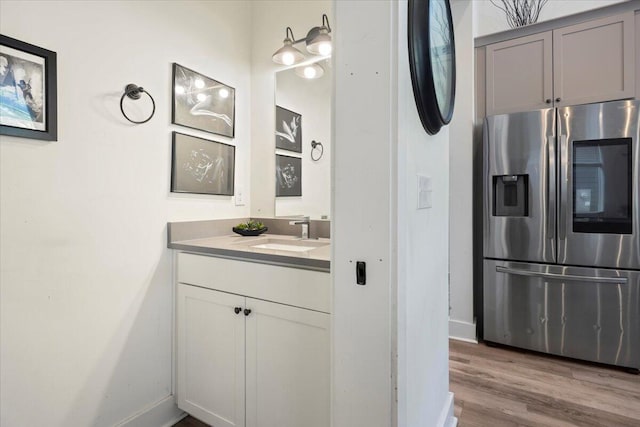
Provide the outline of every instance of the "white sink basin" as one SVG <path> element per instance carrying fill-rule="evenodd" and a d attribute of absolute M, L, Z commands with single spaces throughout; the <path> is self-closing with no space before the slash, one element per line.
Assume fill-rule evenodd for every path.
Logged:
<path fill-rule="evenodd" d="M 325 240 L 317 240 L 311 239 L 307 240 L 265 237 L 243 242 L 235 243 L 240 244 L 250 249 L 278 251 L 284 251 L 301 254 L 323 247 L 330 245 L 330 242 Z"/>
<path fill-rule="evenodd" d="M 298 252 L 306 252 L 317 248 L 317 246 L 311 246 L 295 245 L 280 243 L 266 243 L 250 246 L 251 248 L 262 249 L 266 249 L 283 251 Z"/>

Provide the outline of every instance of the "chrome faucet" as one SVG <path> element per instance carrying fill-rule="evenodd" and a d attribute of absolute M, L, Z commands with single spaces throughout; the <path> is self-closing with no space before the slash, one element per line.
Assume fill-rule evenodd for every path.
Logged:
<path fill-rule="evenodd" d="M 303 220 L 295 221 L 290 221 L 289 224 L 292 225 L 301 225 L 302 229 L 301 230 L 301 240 L 305 240 L 309 239 L 310 221 L 310 217 L 304 217 Z"/>

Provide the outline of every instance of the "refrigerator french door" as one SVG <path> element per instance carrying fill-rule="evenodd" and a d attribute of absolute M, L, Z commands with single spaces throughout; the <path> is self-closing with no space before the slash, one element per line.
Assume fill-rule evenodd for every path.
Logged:
<path fill-rule="evenodd" d="M 640 156 L 638 133 L 640 126 L 640 101 L 618 101 L 488 117 L 484 129 L 484 189 L 484 340 L 576 358 L 638 369 L 640 364 L 640 246 L 638 193 Z"/>
<path fill-rule="evenodd" d="M 639 181 L 640 145 L 638 139 L 640 101 L 619 101 L 562 108 L 558 110 L 558 137 L 560 145 L 560 195 L 558 233 L 558 262 L 563 264 L 632 269 L 640 269 L 640 248 Z"/>

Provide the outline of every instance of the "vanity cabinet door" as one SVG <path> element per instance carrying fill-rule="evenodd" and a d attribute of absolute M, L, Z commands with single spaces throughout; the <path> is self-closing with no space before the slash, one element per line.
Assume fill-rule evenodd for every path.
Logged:
<path fill-rule="evenodd" d="M 330 425 L 330 372 L 329 368 L 330 352 L 330 315 L 318 312 L 285 305 L 247 298 L 247 308 L 251 309 L 251 313 L 246 317 L 247 393 L 246 409 L 247 427 L 326 427 Z"/>
<path fill-rule="evenodd" d="M 177 394 L 179 407 L 202 421 L 217 427 L 243 427 L 245 423 L 245 314 L 236 308 L 245 309 L 244 297 L 183 284 L 177 286 Z"/>
<path fill-rule="evenodd" d="M 633 12 L 621 14 L 561 28 L 553 31 L 554 91 L 555 106 L 557 107 L 629 98 L 635 97 L 635 76 L 634 16 Z"/>
<path fill-rule="evenodd" d="M 548 108 L 553 107 L 553 78 L 552 31 L 541 33 L 493 44 L 486 47 L 486 116 Z"/>

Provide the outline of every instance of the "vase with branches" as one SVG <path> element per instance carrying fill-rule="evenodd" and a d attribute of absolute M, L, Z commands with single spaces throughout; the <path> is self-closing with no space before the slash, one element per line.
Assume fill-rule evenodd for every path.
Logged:
<path fill-rule="evenodd" d="M 511 28 L 515 28 L 531 24 L 536 23 L 539 17 L 541 11 L 548 1 L 549 0 L 490 0 L 492 4 L 503 11 L 506 16 L 507 22 Z"/>

